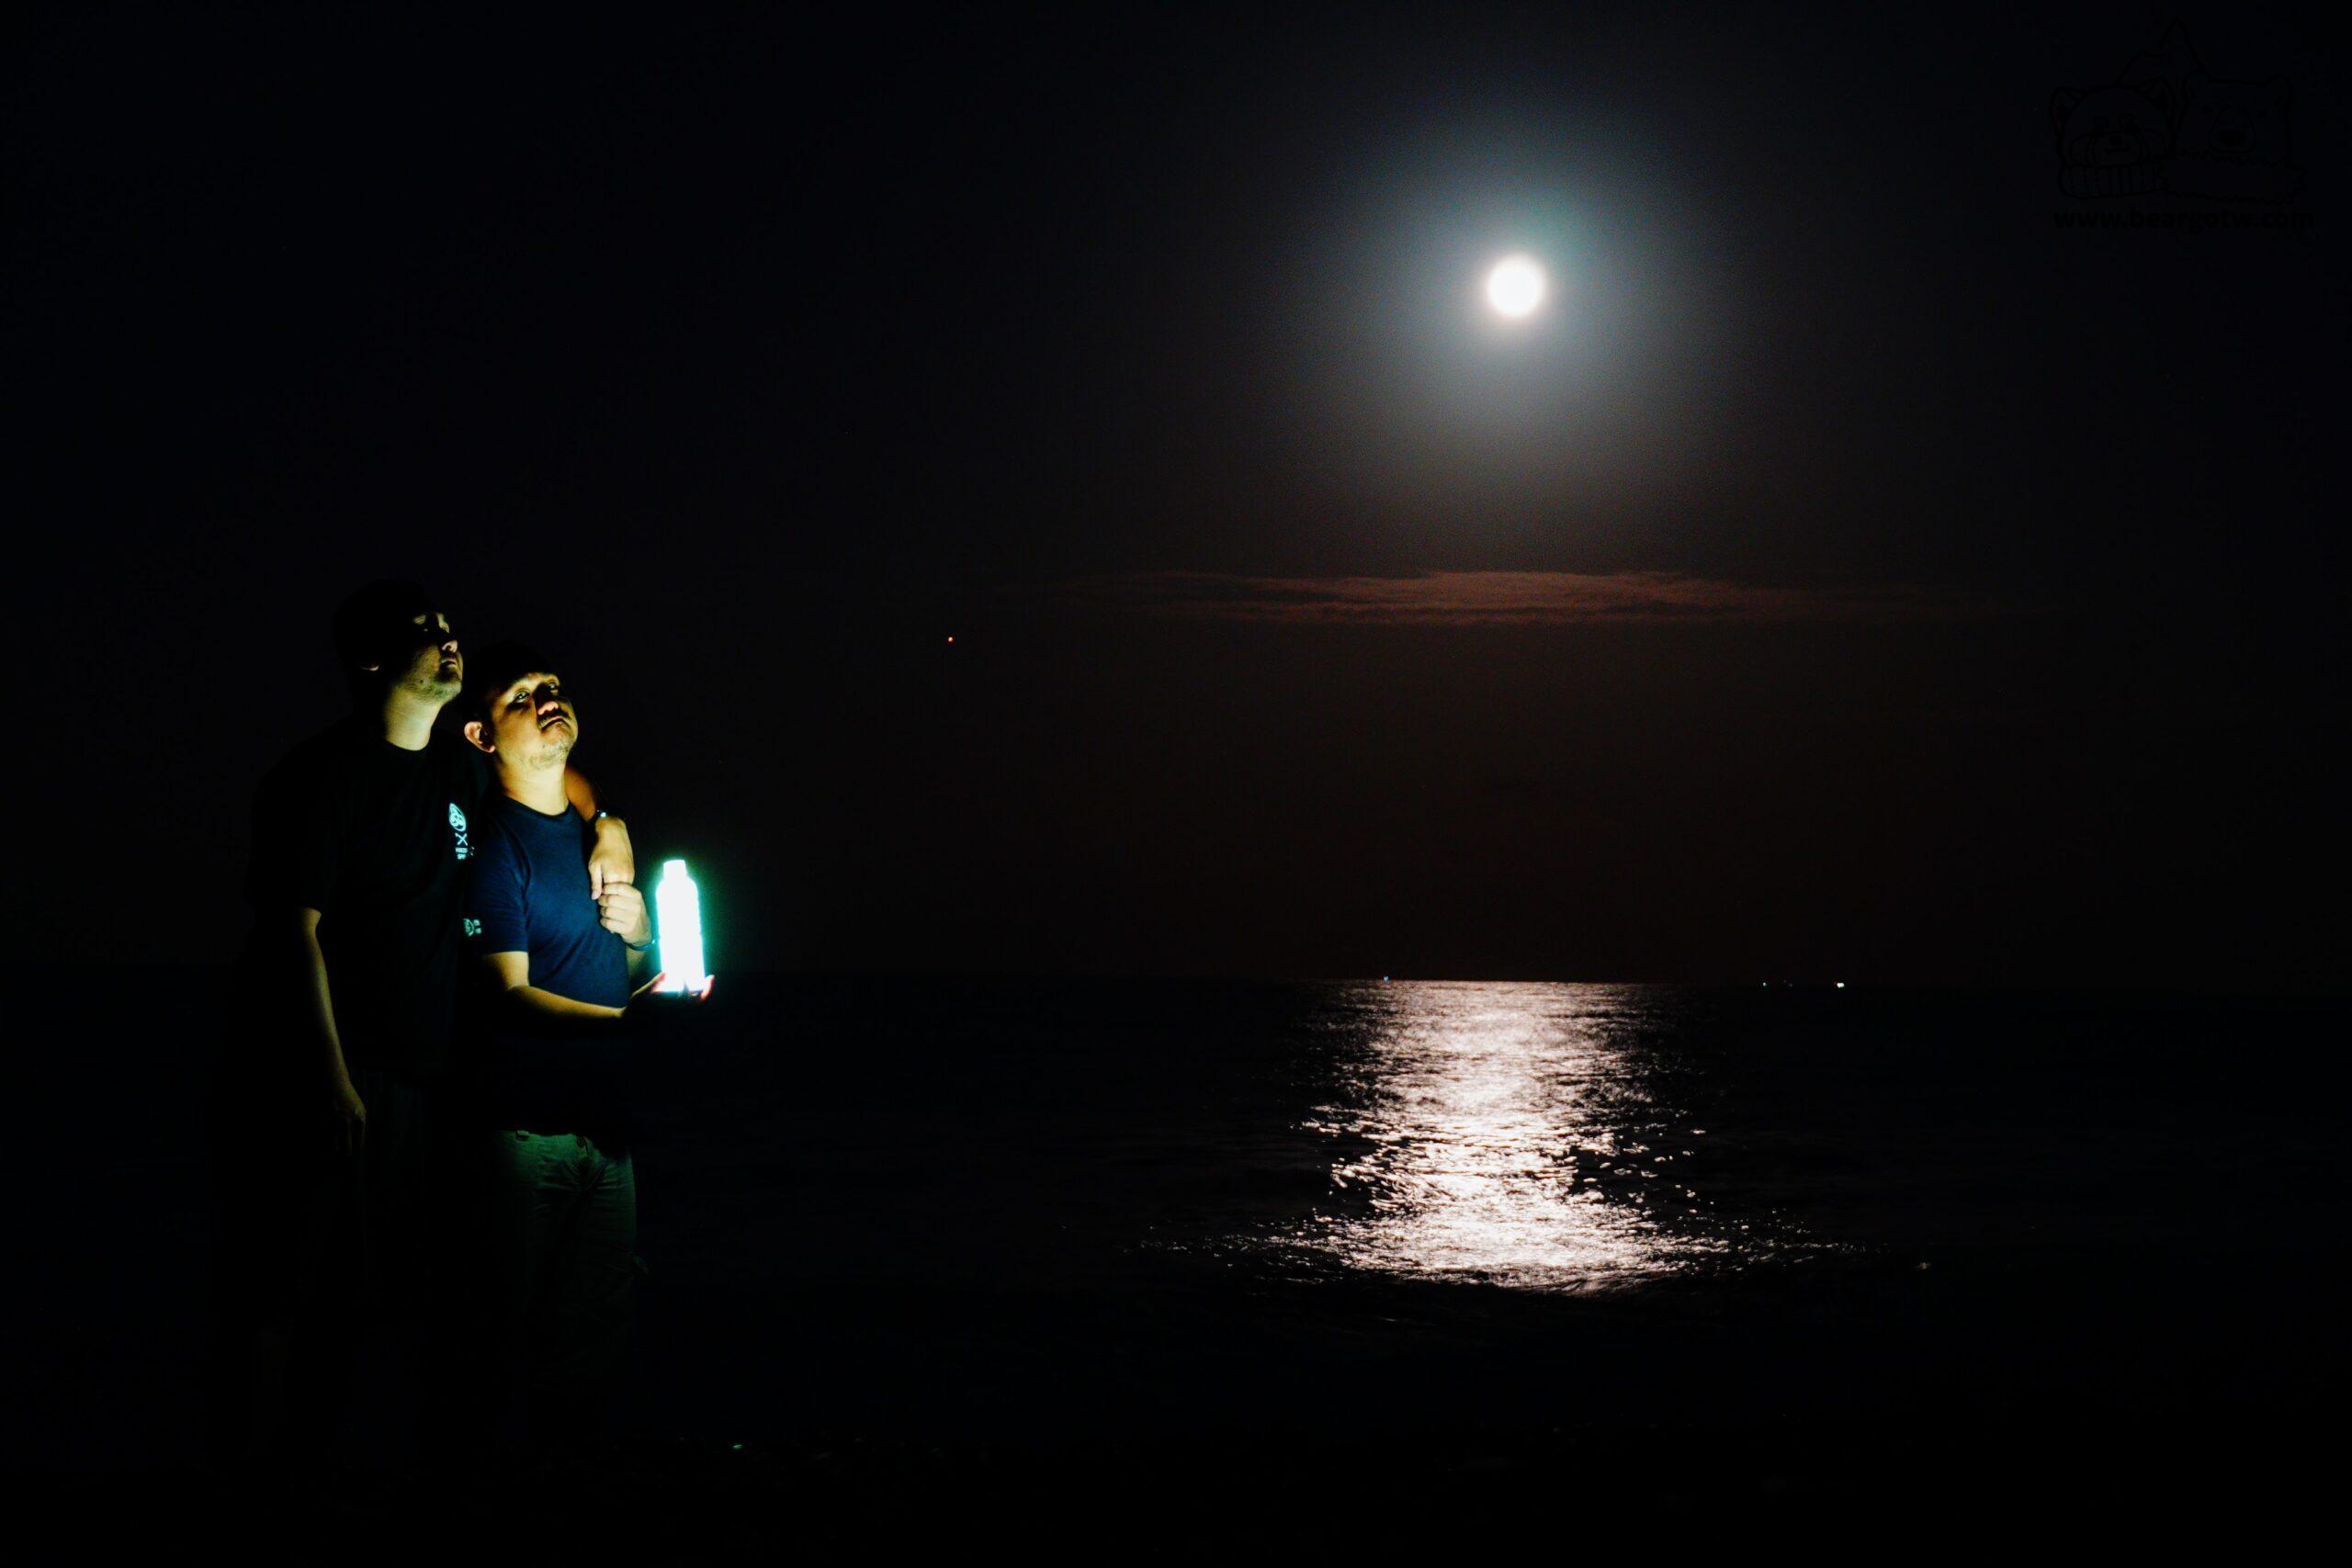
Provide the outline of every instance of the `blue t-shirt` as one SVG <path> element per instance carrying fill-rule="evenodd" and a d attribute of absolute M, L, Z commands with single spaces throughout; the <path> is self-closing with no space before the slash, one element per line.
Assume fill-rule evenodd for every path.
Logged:
<path fill-rule="evenodd" d="M 481 810 L 465 923 L 467 950 L 478 966 L 490 954 L 520 951 L 527 955 L 530 986 L 580 1002 L 610 1007 L 626 1006 L 630 993 L 627 949 L 618 935 L 603 928 L 586 869 L 594 831 L 574 811 L 545 815 L 503 795 Z M 627 1039 L 615 1023 L 534 1021 L 510 1005 L 492 1005 L 486 1021 L 494 1118 L 500 1126 L 542 1133 L 578 1133 L 609 1147 L 627 1147 Z"/>

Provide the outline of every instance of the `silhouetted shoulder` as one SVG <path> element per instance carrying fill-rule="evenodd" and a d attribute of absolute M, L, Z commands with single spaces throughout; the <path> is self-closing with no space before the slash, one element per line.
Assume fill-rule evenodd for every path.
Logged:
<path fill-rule="evenodd" d="M 364 755 L 362 742 L 374 738 L 351 716 L 334 723 L 292 746 L 263 774 L 257 793 L 271 794 L 316 783 L 348 766 Z"/>

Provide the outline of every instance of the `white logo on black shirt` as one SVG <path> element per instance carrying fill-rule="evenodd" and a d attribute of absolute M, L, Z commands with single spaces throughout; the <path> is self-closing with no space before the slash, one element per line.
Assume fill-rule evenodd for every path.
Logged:
<path fill-rule="evenodd" d="M 470 850 L 468 836 L 468 821 L 465 815 L 454 801 L 449 807 L 449 824 L 455 835 L 455 858 L 461 861 L 469 857 Z"/>

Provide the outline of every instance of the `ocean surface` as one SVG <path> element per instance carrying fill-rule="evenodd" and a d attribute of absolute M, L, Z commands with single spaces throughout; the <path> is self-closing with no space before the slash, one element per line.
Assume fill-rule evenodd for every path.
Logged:
<path fill-rule="evenodd" d="M 1212 1440 L 1303 1446 L 1555 1440 L 1606 1453 L 1651 1433 L 2141 1431 L 2270 1432 L 2341 1406 L 2345 1005 L 2152 997 L 1941 994 L 1774 986 L 1710 989 L 1546 983 L 1042 981 L 728 976 L 704 1015 L 643 1042 L 639 1177 L 646 1280 L 624 1421 L 646 1439 L 791 1452 L 857 1443 L 1073 1450 Z M 10 1462 L 85 1472 L 172 1464 L 185 1455 L 206 1258 L 200 1081 L 217 976 L 47 976 L 7 1173 L 19 1221 Z M 379 1414 L 353 1441 L 381 1450 L 399 1417 Z"/>

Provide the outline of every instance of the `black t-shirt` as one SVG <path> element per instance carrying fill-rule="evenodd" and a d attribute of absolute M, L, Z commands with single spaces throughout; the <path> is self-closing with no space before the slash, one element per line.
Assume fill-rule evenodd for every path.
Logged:
<path fill-rule="evenodd" d="M 616 934 L 604 928 L 586 870 L 594 835 L 589 825 L 571 810 L 549 816 L 500 794 L 482 807 L 466 907 L 467 950 L 475 967 L 491 953 L 526 953 L 530 986 L 577 1001 L 608 1007 L 625 1007 L 630 992 L 627 949 Z M 616 1026 L 535 1021 L 498 998 L 485 996 L 484 1031 L 491 1049 L 492 1116 L 499 1126 L 550 1134 L 577 1133 L 614 1152 L 628 1147 L 628 1055 L 627 1038 Z"/>
<path fill-rule="evenodd" d="M 248 894 L 257 924 L 246 955 L 248 998 L 262 1027 L 300 1031 L 300 992 L 288 931 L 297 908 L 317 908 L 337 1028 L 347 1066 L 432 1074 L 448 1066 L 462 942 L 461 923 L 465 878 L 474 849 L 473 824 L 488 785 L 483 758 L 453 736 L 436 732 L 423 750 L 408 751 L 383 739 L 373 716 L 355 716 L 300 745 L 266 777 L 255 794 Z"/>

